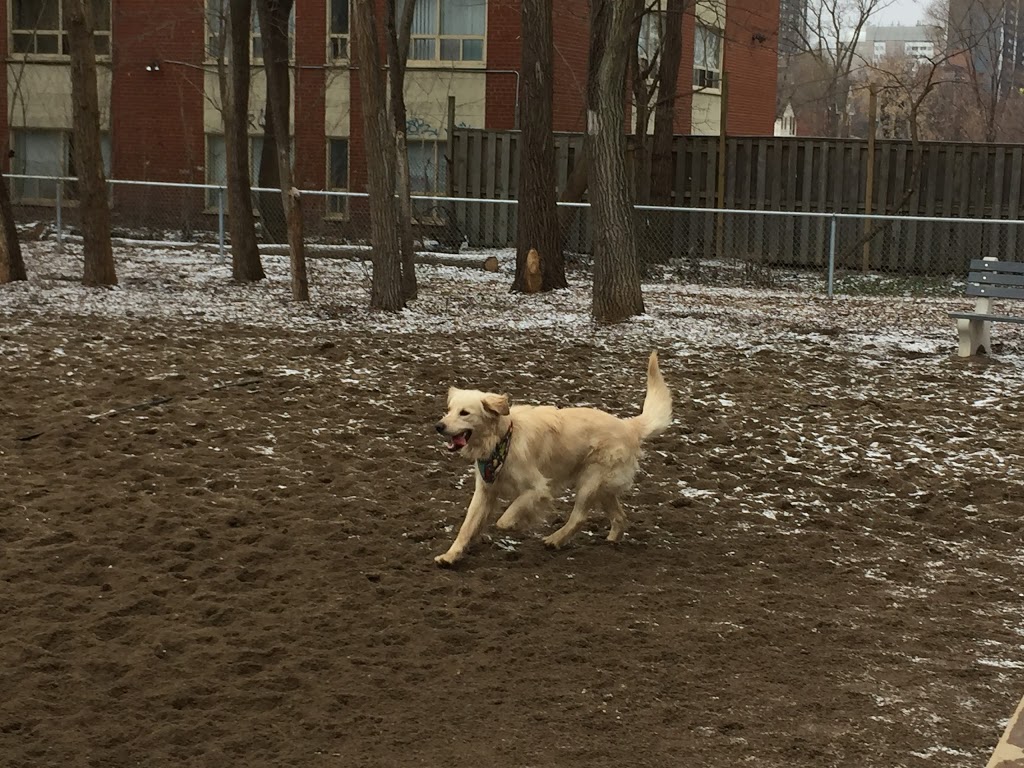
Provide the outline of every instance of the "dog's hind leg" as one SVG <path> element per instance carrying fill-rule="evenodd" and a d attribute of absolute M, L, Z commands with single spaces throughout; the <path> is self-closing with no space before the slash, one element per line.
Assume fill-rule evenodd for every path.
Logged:
<path fill-rule="evenodd" d="M 523 493 L 514 500 L 497 521 L 496 525 L 498 529 L 508 531 L 524 525 L 528 526 L 543 518 L 546 510 L 551 501 L 550 491 L 545 487 L 532 489 Z"/>
<path fill-rule="evenodd" d="M 628 520 L 624 512 L 620 501 L 616 495 L 608 494 L 602 500 L 602 506 L 610 522 L 610 530 L 606 541 L 613 542 L 618 542 L 628 527 Z"/>
<path fill-rule="evenodd" d="M 603 469 L 594 467 L 587 471 L 581 479 L 577 489 L 575 503 L 567 521 L 563 526 L 544 539 L 545 545 L 552 548 L 561 548 L 586 523 L 588 510 L 600 499 Z"/>

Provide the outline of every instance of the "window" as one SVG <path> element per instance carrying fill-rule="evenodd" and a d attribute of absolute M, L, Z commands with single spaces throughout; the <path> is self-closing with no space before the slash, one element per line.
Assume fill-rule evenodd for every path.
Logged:
<path fill-rule="evenodd" d="M 430 140 L 410 139 L 407 146 L 407 151 L 409 163 L 411 193 L 423 195 L 444 195 L 446 191 L 445 155 L 446 143 L 442 141 Z"/>
<path fill-rule="evenodd" d="M 226 148 L 224 135 L 210 134 L 207 139 L 206 184 L 223 186 L 227 184 L 226 172 Z M 260 171 L 263 141 L 263 136 L 250 136 L 249 141 L 250 167 L 250 181 L 253 186 L 257 186 Z M 207 207 L 212 208 L 218 208 L 219 191 L 214 189 L 207 189 Z"/>
<path fill-rule="evenodd" d="M 641 19 L 641 26 L 638 38 L 638 59 L 641 70 L 653 73 L 657 69 L 660 52 L 661 36 L 662 12 L 653 10 L 645 13 Z"/>
<path fill-rule="evenodd" d="M 699 88 L 719 89 L 721 84 L 721 66 L 722 34 L 721 30 L 698 23 L 695 30 L 693 86 Z"/>
<path fill-rule="evenodd" d="M 11 39 L 13 52 L 22 54 L 46 56 L 68 56 L 69 51 L 62 4 L 62 0 L 12 0 Z M 111 28 L 111 0 L 90 0 L 94 29 L 94 37 L 97 56 L 110 56 Z"/>
<path fill-rule="evenodd" d="M 348 60 L 349 18 L 349 10 L 350 0 L 330 0 L 329 35 L 329 60 Z"/>
<path fill-rule="evenodd" d="M 219 59 L 222 55 L 227 56 L 227 24 L 228 0 L 206 0 L 207 34 L 207 56 L 211 59 Z M 260 28 L 255 2 L 252 7 L 252 12 L 250 39 L 250 54 L 251 60 L 256 61 L 263 60 L 263 40 Z M 288 28 L 288 50 L 290 59 L 294 57 L 295 21 L 295 7 L 293 6 L 289 19 Z"/>
<path fill-rule="evenodd" d="M 73 140 L 70 132 L 53 130 L 13 129 L 12 133 L 12 174 L 50 178 L 13 179 L 13 198 L 20 202 L 57 200 L 57 177 L 76 176 L 73 149 Z M 105 173 L 109 178 L 111 165 L 111 146 L 109 134 L 101 134 L 101 147 Z M 76 197 L 76 182 L 65 182 L 64 192 L 70 200 Z"/>
<path fill-rule="evenodd" d="M 329 138 L 328 143 L 328 191 L 347 191 L 349 182 L 349 160 L 348 139 L 342 138 Z M 348 197 L 332 195 L 328 197 L 328 215 L 343 216 L 347 214 L 348 208 Z"/>
<path fill-rule="evenodd" d="M 416 198 L 417 195 L 434 197 L 446 195 L 446 165 L 445 160 L 446 142 L 429 139 L 410 139 L 407 145 L 407 152 L 409 163 L 410 183 L 414 214 L 419 221 L 434 220 L 440 217 L 441 205 L 439 200 Z"/>
<path fill-rule="evenodd" d="M 484 48 L 487 4 L 487 0 L 417 0 L 412 23 L 409 57 L 411 61 L 430 61 L 483 63 L 485 58 Z M 399 11 L 404 4 L 403 0 L 399 0 Z"/>

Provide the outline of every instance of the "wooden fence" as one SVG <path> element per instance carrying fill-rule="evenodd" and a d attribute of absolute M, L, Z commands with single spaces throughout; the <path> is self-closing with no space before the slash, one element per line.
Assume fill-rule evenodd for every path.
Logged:
<path fill-rule="evenodd" d="M 865 256 L 871 269 L 932 273 L 964 271 L 970 259 L 988 255 L 1017 260 L 1024 242 L 1024 145 L 920 143 L 917 156 L 910 142 L 878 140 L 871 152 L 865 140 L 786 137 L 749 138 L 736 136 L 725 141 L 724 207 L 738 210 L 899 215 L 913 217 L 949 217 L 965 220 L 955 222 L 909 221 L 892 222 L 839 220 L 837 250 L 841 265 L 860 266 Z M 672 238 L 670 243 L 652 243 L 663 255 L 710 257 L 723 254 L 775 264 L 821 266 L 828 257 L 829 227 L 828 218 L 736 214 L 724 216 L 723 245 L 716 242 L 716 214 L 700 211 L 672 213 L 647 212 L 642 216 L 654 238 Z M 465 197 L 515 199 L 518 186 L 518 132 L 456 129 L 449 150 L 449 194 Z M 696 209 L 715 208 L 718 195 L 719 139 L 712 136 L 679 136 L 674 141 L 672 206 Z M 458 222 L 472 243 L 485 246 L 515 245 L 515 206 L 462 204 L 457 207 Z M 556 179 L 561 190 L 581 150 L 583 139 L 579 134 L 556 134 Z M 588 215 L 577 218 L 569 246 L 586 251 L 591 248 Z M 869 180 L 872 190 L 870 211 L 865 204 Z M 866 232 L 872 235 L 866 253 L 861 244 Z"/>

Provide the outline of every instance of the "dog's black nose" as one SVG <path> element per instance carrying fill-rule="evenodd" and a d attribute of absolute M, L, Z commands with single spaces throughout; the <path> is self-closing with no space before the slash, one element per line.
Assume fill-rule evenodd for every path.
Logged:
<path fill-rule="evenodd" d="M 442 433 L 444 432 L 446 428 L 444 423 L 442 422 L 438 422 L 435 426 L 435 428 L 438 433 Z"/>

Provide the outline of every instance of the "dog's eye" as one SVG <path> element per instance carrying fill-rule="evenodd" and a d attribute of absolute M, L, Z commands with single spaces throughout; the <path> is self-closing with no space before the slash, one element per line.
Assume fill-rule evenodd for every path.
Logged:
<path fill-rule="evenodd" d="M 459 415 L 463 417 L 470 415 L 468 411 L 464 409 L 460 411 Z"/>

